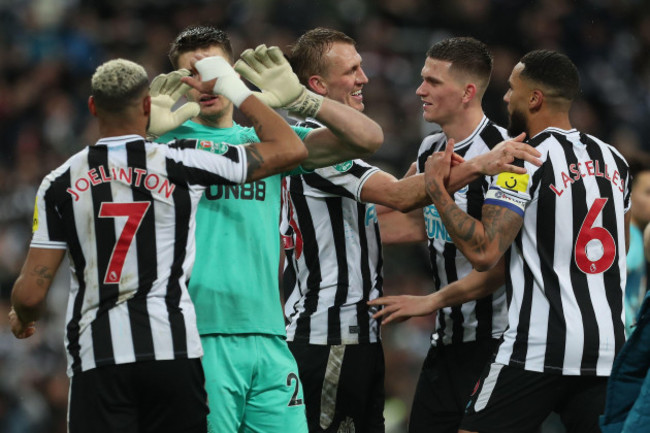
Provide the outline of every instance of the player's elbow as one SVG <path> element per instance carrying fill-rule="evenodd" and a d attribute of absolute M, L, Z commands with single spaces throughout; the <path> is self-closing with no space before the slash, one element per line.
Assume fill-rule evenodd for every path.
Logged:
<path fill-rule="evenodd" d="M 402 213 L 407 213 L 415 209 L 417 207 L 413 205 L 413 204 L 403 200 L 398 199 L 392 202 L 391 206 L 392 208 Z"/>
<path fill-rule="evenodd" d="M 296 165 L 300 164 L 303 161 L 309 156 L 308 151 L 306 147 L 300 139 L 299 142 L 295 147 L 293 150 L 292 154 L 292 158 Z"/>
<path fill-rule="evenodd" d="M 381 186 L 374 191 L 371 201 L 385 206 L 401 213 L 407 213 L 420 207 L 409 195 L 409 194 L 399 187 L 399 182 L 396 181 L 390 184 Z"/>
<path fill-rule="evenodd" d="M 476 270 L 482 272 L 487 271 L 493 268 L 499 261 L 499 257 L 494 257 L 487 254 L 483 253 L 481 254 L 477 254 L 470 258 L 468 256 L 468 259 Z"/>
<path fill-rule="evenodd" d="M 382 146 L 384 139 L 383 131 L 379 125 L 373 122 L 373 126 L 364 130 L 363 133 L 356 136 L 356 141 L 355 146 L 358 150 L 361 157 L 369 156 L 375 153 Z"/>
<path fill-rule="evenodd" d="M 370 135 L 368 139 L 368 148 L 371 153 L 375 153 L 382 145 L 384 141 L 384 137 L 383 130 L 378 125 Z"/>
<path fill-rule="evenodd" d="M 291 142 L 286 147 L 286 151 L 283 156 L 283 159 L 286 163 L 286 168 L 290 168 L 289 169 L 297 167 L 300 163 L 306 159 L 308 155 L 308 151 L 303 142 L 299 139 L 294 139 L 292 138 Z"/>

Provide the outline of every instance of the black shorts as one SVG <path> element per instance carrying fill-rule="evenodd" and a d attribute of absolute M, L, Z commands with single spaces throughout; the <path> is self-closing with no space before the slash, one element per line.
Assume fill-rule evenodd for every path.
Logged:
<path fill-rule="evenodd" d="M 607 381 L 608 377 L 590 376 L 564 376 L 556 374 L 533 372 L 492 362 L 485 370 L 468 406 L 466 413 L 461 425 L 464 430 L 485 433 L 522 433 L 537 432 L 540 426 L 551 412 L 558 413 L 568 433 L 594 433 L 601 432 L 597 421 L 604 410 Z"/>
<path fill-rule="evenodd" d="M 431 347 L 424 361 L 414 396 L 408 431 L 412 433 L 457 433 L 468 401 L 474 387 L 485 367 L 492 358 L 495 349 L 499 342 L 496 338 L 487 340 L 445 345 L 440 344 Z"/>
<path fill-rule="evenodd" d="M 205 381 L 200 359 L 180 360 L 152 361 L 98 367 L 75 375 L 71 378 L 69 409 L 68 408 L 69 433 L 155 433 L 205 433 L 207 429 L 207 396 L 204 386 Z"/>
<path fill-rule="evenodd" d="M 383 412 L 385 395 L 384 390 L 384 382 L 385 362 L 381 343 L 328 346 L 289 342 L 289 347 L 297 362 L 301 381 L 303 386 L 309 433 L 324 432 L 353 431 L 357 433 L 381 433 L 385 431 Z"/>

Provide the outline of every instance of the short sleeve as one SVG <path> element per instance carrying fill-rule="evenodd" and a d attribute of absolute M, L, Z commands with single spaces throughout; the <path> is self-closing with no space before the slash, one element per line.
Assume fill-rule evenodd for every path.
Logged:
<path fill-rule="evenodd" d="M 313 173 L 304 176 L 305 181 L 311 188 L 304 194 L 316 197 L 344 196 L 360 202 L 361 192 L 364 184 L 371 175 L 379 171 L 377 167 L 372 166 L 359 159 L 357 159 L 330 166 L 316 169 Z"/>
<path fill-rule="evenodd" d="M 67 249 L 67 244 L 65 237 L 65 228 L 63 219 L 61 214 L 56 208 L 56 206 L 48 193 L 50 191 L 51 181 L 47 176 L 39 188 L 36 197 L 33 218 L 33 228 L 32 226 L 33 238 L 29 247 L 53 249 Z"/>

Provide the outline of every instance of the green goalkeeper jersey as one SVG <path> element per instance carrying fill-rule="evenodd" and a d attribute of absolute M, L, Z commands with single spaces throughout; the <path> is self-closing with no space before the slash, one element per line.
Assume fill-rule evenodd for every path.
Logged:
<path fill-rule="evenodd" d="M 195 306 L 199 333 L 203 335 L 216 333 L 223 334 L 258 334 L 285 335 L 285 324 L 279 294 L 279 265 L 280 243 L 279 227 L 281 182 L 284 175 L 299 173 L 299 169 L 295 172 L 276 175 L 243 185 L 214 185 L 207 189 L 200 201 L 196 217 L 196 257 L 189 283 L 189 292 Z M 198 138 L 197 147 L 210 151 L 218 149 L 220 143 L 245 144 L 259 141 L 254 129 L 236 124 L 230 128 L 212 128 L 189 121 L 161 137 L 156 141 L 167 142 L 175 138 Z M 302 140 L 312 129 L 293 127 Z"/>

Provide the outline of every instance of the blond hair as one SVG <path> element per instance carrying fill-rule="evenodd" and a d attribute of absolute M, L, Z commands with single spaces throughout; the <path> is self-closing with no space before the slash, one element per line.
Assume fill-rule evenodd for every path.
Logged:
<path fill-rule="evenodd" d="M 96 106 L 101 109 L 119 112 L 135 102 L 149 86 L 149 82 L 147 74 L 144 67 L 134 62 L 123 59 L 115 59 L 106 62 L 98 67 L 92 77 L 91 82 L 91 94 L 95 101 Z"/>

